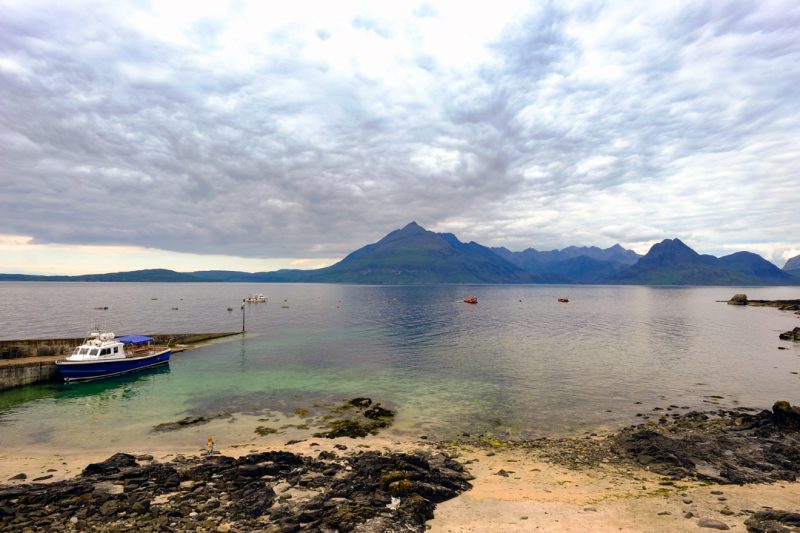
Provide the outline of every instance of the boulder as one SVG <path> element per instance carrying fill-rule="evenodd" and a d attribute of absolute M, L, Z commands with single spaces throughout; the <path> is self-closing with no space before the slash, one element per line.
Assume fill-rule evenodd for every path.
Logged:
<path fill-rule="evenodd" d="M 124 453 L 116 453 L 108 459 L 102 462 L 89 464 L 83 471 L 81 475 L 86 476 L 96 474 L 107 474 L 119 472 L 120 469 L 125 468 L 137 467 L 138 465 L 134 456 Z"/>
<path fill-rule="evenodd" d="M 720 530 L 730 530 L 730 527 L 725 523 L 715 519 L 705 518 L 700 518 L 697 523 L 698 527 L 703 528 L 715 529 Z"/>
<path fill-rule="evenodd" d="M 748 532 L 755 533 L 770 533 L 784 531 L 789 532 L 793 528 L 800 528 L 800 514 L 796 513 L 778 510 L 769 510 L 756 512 L 744 522 Z"/>
<path fill-rule="evenodd" d="M 748 299 L 746 295 L 747 294 L 735 294 L 727 303 L 730 305 L 747 305 L 748 303 Z"/>
<path fill-rule="evenodd" d="M 777 427 L 795 430 L 800 430 L 800 407 L 791 406 L 789 402 L 785 401 L 777 401 L 773 406 L 773 421 Z"/>
<path fill-rule="evenodd" d="M 389 418 L 394 417 L 395 413 L 388 409 L 384 408 L 378 403 L 364 411 L 363 415 L 367 418 L 371 419 L 376 420 L 380 418 Z"/>
<path fill-rule="evenodd" d="M 787 340 L 800 341 L 800 327 L 795 327 L 794 329 L 783 333 L 779 334 L 779 338 L 782 340 Z"/>
<path fill-rule="evenodd" d="M 354 398 L 349 401 L 349 404 L 361 408 L 368 408 L 372 403 L 372 399 L 363 397 L 357 397 L 359 398 Z"/>

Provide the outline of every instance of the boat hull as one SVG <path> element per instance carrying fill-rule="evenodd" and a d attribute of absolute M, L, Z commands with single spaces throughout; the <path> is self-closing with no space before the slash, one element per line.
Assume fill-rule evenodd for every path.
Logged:
<path fill-rule="evenodd" d="M 58 370 L 65 382 L 93 380 L 125 374 L 170 363 L 171 350 L 166 349 L 147 356 L 112 360 L 75 361 L 63 360 L 56 362 Z"/>

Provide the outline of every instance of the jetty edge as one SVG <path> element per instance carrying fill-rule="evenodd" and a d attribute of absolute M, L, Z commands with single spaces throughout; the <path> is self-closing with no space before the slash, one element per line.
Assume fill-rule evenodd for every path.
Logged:
<path fill-rule="evenodd" d="M 55 361 L 69 354 L 74 347 L 83 343 L 84 337 L 78 338 L 30 339 L 0 340 L 0 391 L 19 386 L 58 379 L 58 372 Z M 242 332 L 205 332 L 203 333 L 174 333 L 149 335 L 157 343 L 171 346 L 173 354 L 197 347 L 212 340 L 238 335 Z"/>

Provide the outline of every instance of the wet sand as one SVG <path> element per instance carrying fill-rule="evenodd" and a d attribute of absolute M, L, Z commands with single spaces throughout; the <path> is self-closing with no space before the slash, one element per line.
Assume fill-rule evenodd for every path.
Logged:
<path fill-rule="evenodd" d="M 643 531 L 697 531 L 700 518 L 717 520 L 736 531 L 747 531 L 743 523 L 750 515 L 749 511 L 759 511 L 768 508 L 797 510 L 800 502 L 800 482 L 744 485 L 719 485 L 693 481 L 677 481 L 669 485 L 662 485 L 666 478 L 641 469 L 610 465 L 574 470 L 545 461 L 534 451 L 516 449 L 492 452 L 473 448 L 464 450 L 458 458 L 475 477 L 472 489 L 456 498 L 439 504 L 433 520 L 429 522 L 433 533 L 499 531 L 507 532 L 548 531 L 638 532 Z M 507 473 L 507 477 L 497 473 L 502 470 Z"/>

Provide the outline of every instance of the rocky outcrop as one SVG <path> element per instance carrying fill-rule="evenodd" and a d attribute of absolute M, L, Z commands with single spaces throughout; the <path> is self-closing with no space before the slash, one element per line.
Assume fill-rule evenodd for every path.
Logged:
<path fill-rule="evenodd" d="M 800 408 L 791 406 L 788 402 L 780 401 L 775 403 L 772 411 L 763 411 L 754 415 L 736 411 L 720 411 L 712 413 L 691 412 L 661 426 L 638 425 L 621 431 L 615 438 L 614 449 L 619 456 L 637 463 L 654 472 L 675 478 L 694 478 L 721 483 L 741 484 L 759 482 L 794 481 L 800 472 Z"/>
<path fill-rule="evenodd" d="M 749 533 L 787 533 L 800 530 L 800 513 L 789 512 L 778 510 L 768 510 L 756 512 L 745 521 L 745 525 Z"/>
<path fill-rule="evenodd" d="M 470 488 L 468 475 L 460 464 L 445 455 L 413 454 L 367 452 L 342 458 L 331 452 L 321 452 L 317 459 L 280 451 L 253 454 L 237 458 L 218 455 L 176 459 L 172 462 L 141 464 L 132 456 L 118 453 L 105 461 L 88 466 L 78 478 L 55 483 L 0 486 L 0 531 L 102 530 L 107 531 L 242 531 L 263 530 L 281 532 L 305 530 L 327 532 L 341 531 L 422 532 L 437 503 L 447 500 Z"/>
<path fill-rule="evenodd" d="M 800 407 L 792 406 L 786 401 L 778 401 L 773 406 L 773 415 L 771 421 L 779 428 L 796 431 L 800 430 Z"/>
<path fill-rule="evenodd" d="M 783 333 L 779 334 L 779 338 L 782 340 L 800 341 L 800 327 L 795 327 L 794 329 Z"/>
<path fill-rule="evenodd" d="M 727 303 L 730 305 L 747 305 L 748 303 L 748 299 L 746 295 L 747 294 L 735 294 Z"/>
<path fill-rule="evenodd" d="M 747 298 L 746 294 L 736 294 L 726 302 L 730 305 L 744 305 L 762 307 L 774 307 L 784 311 L 796 311 L 800 310 L 800 299 L 786 300 L 752 300 Z"/>

